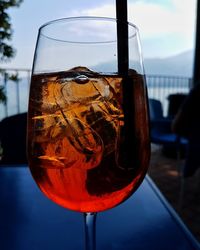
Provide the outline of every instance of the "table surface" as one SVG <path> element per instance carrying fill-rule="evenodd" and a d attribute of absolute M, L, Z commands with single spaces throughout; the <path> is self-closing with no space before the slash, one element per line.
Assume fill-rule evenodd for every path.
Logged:
<path fill-rule="evenodd" d="M 84 249 L 84 233 L 83 214 L 67 210 L 55 204 L 43 195 L 34 182 L 27 167 L 0 167 L 0 250 L 80 250 Z M 155 186 L 148 176 L 147 176 L 135 194 L 122 204 L 117 207 L 107 211 L 97 214 L 97 250 L 103 249 L 104 250 L 152 250 L 191 250 L 200 249 L 199 245 L 192 235 L 174 211 L 165 200 Z"/>

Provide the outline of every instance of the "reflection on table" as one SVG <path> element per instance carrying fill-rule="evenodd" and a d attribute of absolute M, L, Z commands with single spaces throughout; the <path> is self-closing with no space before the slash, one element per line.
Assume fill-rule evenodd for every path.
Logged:
<path fill-rule="evenodd" d="M 2 167 L 0 169 L 0 243 L 0 250 L 43 250 L 79 250 L 84 249 L 84 227 L 82 214 L 64 209 L 46 198 L 37 187 L 32 178 L 28 168 L 26 166 L 22 167 Z M 199 245 L 188 230 L 181 221 L 174 211 L 165 200 L 154 185 L 148 175 L 134 195 L 122 204 L 115 208 L 98 214 L 97 221 L 97 250 L 103 249 L 106 250 L 116 249 L 121 250 L 174 250 L 191 250 L 200 249 Z"/>

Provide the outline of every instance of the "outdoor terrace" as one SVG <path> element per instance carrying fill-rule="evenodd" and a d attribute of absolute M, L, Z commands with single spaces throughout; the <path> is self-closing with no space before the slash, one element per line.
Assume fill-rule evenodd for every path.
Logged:
<path fill-rule="evenodd" d="M 198 174 L 186 180 L 185 193 L 182 206 L 178 203 L 180 192 L 181 180 L 180 171 L 179 173 L 180 166 L 184 164 L 184 159 L 178 160 L 173 157 L 168 157 L 163 154 L 161 146 L 152 145 L 152 150 L 150 166 L 148 173 L 169 202 L 173 206 L 180 216 L 196 237 L 200 241 L 200 222 L 199 218 L 200 208 L 200 193 L 198 188 L 200 175 Z M 4 69 L 1 78 L 0 85 L 4 86 L 7 97 L 7 104 L 0 104 L 0 120 L 5 117 L 20 113 L 27 111 L 27 106 L 31 71 L 28 69 Z M 164 115 L 167 116 L 169 101 L 168 99 L 169 95 L 180 93 L 187 94 L 191 87 L 191 79 L 186 77 L 176 76 L 148 75 L 146 77 L 149 98 L 160 100 L 163 107 Z M 8 79 L 8 74 L 17 74 L 18 80 L 14 82 Z"/>

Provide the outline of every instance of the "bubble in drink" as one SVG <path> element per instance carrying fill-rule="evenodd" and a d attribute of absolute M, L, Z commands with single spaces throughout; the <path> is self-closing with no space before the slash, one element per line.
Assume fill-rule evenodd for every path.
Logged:
<path fill-rule="evenodd" d="M 148 166 L 149 156 L 149 143 L 146 139 L 148 132 L 147 125 L 148 119 L 146 102 L 145 85 L 142 77 L 133 71 L 128 78 L 124 79 L 118 75 L 104 75 L 93 72 L 83 67 L 77 67 L 68 71 L 48 74 L 33 75 L 30 101 L 29 106 L 29 116 L 28 129 L 30 133 L 28 147 L 30 169 L 39 186 L 48 197 L 66 208 L 84 212 L 93 212 L 108 209 L 120 203 L 133 193 L 144 177 Z M 125 126 L 125 115 L 122 94 L 122 83 L 125 79 L 131 86 L 134 103 L 130 108 L 134 108 L 133 117 L 129 125 Z"/>
<path fill-rule="evenodd" d="M 80 75 L 75 78 L 76 83 L 80 84 L 84 84 L 88 82 L 89 80 L 90 79 L 86 76 L 84 75 Z"/>

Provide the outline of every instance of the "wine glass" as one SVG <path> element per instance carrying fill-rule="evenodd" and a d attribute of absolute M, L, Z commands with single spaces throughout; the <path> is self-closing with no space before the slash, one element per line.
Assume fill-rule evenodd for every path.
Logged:
<path fill-rule="evenodd" d="M 42 26 L 39 31 L 34 58 L 31 81 L 28 115 L 28 153 L 29 165 L 33 178 L 43 193 L 54 202 L 66 208 L 83 213 L 85 218 L 86 244 L 86 250 L 95 249 L 95 221 L 97 212 L 103 211 L 117 206 L 129 197 L 138 187 L 144 178 L 148 167 L 150 151 L 148 117 L 147 94 L 138 33 L 138 29 L 132 24 L 128 24 L 128 44 L 129 48 L 127 56 L 127 71 L 120 72 L 119 67 L 120 61 L 117 34 L 117 20 L 112 18 L 94 17 L 71 17 L 52 21 Z"/>

